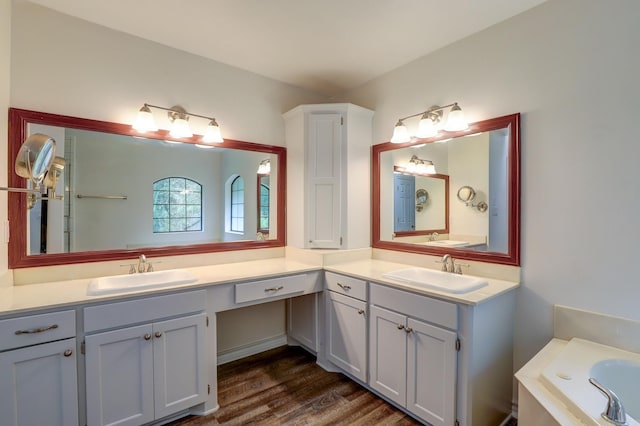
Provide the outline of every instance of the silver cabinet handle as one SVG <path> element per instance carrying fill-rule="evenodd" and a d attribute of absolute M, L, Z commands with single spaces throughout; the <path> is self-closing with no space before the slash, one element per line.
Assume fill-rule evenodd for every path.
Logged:
<path fill-rule="evenodd" d="M 29 330 L 19 330 L 15 331 L 15 335 L 30 334 L 35 334 L 44 332 L 55 329 L 59 328 L 58 324 L 54 324 L 46 327 L 42 327 Z"/>
<path fill-rule="evenodd" d="M 411 327 L 406 327 L 405 330 L 406 333 L 408 334 L 414 331 L 413 330 Z"/>
<path fill-rule="evenodd" d="M 399 330 L 402 330 L 406 327 L 402 324 L 398 324 L 397 327 Z"/>
<path fill-rule="evenodd" d="M 73 353 L 74 352 L 70 349 L 68 349 L 64 351 L 63 355 L 66 357 L 70 357 Z"/>
<path fill-rule="evenodd" d="M 152 336 L 150 333 L 146 333 L 144 336 L 144 340 L 151 340 Z"/>
<path fill-rule="evenodd" d="M 155 333 L 155 337 L 158 338 L 162 337 L 162 332 L 158 331 Z"/>
<path fill-rule="evenodd" d="M 337 285 L 344 290 L 350 290 L 351 288 L 351 286 L 347 284 L 342 284 L 338 282 Z"/>
<path fill-rule="evenodd" d="M 279 287 L 275 287 L 265 288 L 264 291 L 267 292 L 278 291 L 283 289 L 285 287 L 281 286 L 277 286 Z"/>
<path fill-rule="evenodd" d="M 358 310 L 358 314 L 361 315 L 362 315 L 366 312 L 363 310 Z"/>

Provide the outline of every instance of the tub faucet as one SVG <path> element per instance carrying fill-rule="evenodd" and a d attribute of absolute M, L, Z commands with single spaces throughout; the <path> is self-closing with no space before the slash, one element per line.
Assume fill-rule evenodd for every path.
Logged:
<path fill-rule="evenodd" d="M 138 265 L 137 269 L 139 273 L 141 273 L 145 272 L 147 263 L 146 256 L 143 254 L 142 253 L 139 257 Z"/>
<path fill-rule="evenodd" d="M 589 378 L 589 382 L 603 393 L 608 399 L 606 410 L 601 414 L 604 419 L 613 424 L 621 426 L 623 425 L 627 425 L 625 410 L 618 396 L 611 390 L 605 387 L 593 378 Z"/>

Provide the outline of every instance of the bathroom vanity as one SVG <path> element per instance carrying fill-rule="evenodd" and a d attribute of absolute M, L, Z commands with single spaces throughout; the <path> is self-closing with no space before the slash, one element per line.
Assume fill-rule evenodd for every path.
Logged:
<path fill-rule="evenodd" d="M 79 424 L 98 425 L 119 424 L 140 425 L 190 414 L 206 414 L 217 410 L 215 317 L 218 312 L 283 299 L 289 299 L 289 324 L 298 324 L 297 329 L 289 329 L 289 338 L 317 354 L 319 364 L 327 369 L 344 373 L 424 422 L 439 424 L 487 425 L 501 422 L 511 411 L 511 348 L 514 293 L 517 283 L 491 279 L 485 288 L 466 294 L 449 294 L 421 289 L 382 278 L 382 274 L 406 265 L 369 259 L 325 266 L 278 258 L 187 269 L 197 277 L 197 282 L 152 290 L 93 296 L 87 296 L 88 280 L 0 288 L 2 299 L 0 370 L 0 392 L 11 396 L 0 401 L 0 414 L 12 424 Z M 492 387 L 485 386 L 490 376 Z"/>

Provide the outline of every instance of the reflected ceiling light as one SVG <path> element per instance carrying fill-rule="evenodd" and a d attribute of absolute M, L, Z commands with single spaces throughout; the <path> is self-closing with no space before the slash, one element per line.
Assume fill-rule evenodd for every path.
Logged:
<path fill-rule="evenodd" d="M 417 155 L 412 155 L 406 168 L 406 170 L 413 173 L 424 174 L 436 174 L 436 170 L 434 164 L 431 160 L 421 159 L 416 156 Z"/>
<path fill-rule="evenodd" d="M 205 144 L 220 143 L 224 141 L 221 135 L 220 128 L 215 118 L 192 113 L 188 112 L 178 105 L 171 108 L 167 108 L 155 105 L 145 103 L 139 111 L 135 121 L 132 126 L 133 129 L 141 133 L 149 132 L 158 130 L 151 108 L 167 111 L 168 117 L 172 124 L 169 134 L 176 139 L 192 138 L 193 134 L 190 128 L 189 121 L 190 117 L 206 118 L 209 122 L 204 134 L 201 138 L 201 142 Z"/>
<path fill-rule="evenodd" d="M 260 162 L 257 170 L 257 174 L 270 174 L 270 161 L 269 159 L 265 159 Z"/>
<path fill-rule="evenodd" d="M 445 106 L 434 106 L 425 111 L 399 119 L 394 128 L 393 136 L 390 141 L 392 143 L 406 143 L 411 141 L 411 137 L 404 123 L 404 121 L 410 118 L 421 116 L 416 137 L 421 138 L 430 138 L 438 135 L 439 125 L 443 118 L 445 109 L 451 108 L 447 115 L 447 120 L 443 128 L 445 131 L 452 132 L 462 131 L 468 129 L 468 124 L 461 109 L 457 103 L 453 103 Z"/>

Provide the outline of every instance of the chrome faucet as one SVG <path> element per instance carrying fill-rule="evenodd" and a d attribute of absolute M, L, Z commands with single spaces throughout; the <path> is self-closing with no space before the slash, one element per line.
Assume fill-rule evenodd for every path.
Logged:
<path fill-rule="evenodd" d="M 433 232 L 433 233 L 429 235 L 428 240 L 429 242 L 436 241 L 438 239 L 439 235 L 437 232 Z"/>
<path fill-rule="evenodd" d="M 589 378 L 589 382 L 603 393 L 608 399 L 606 410 L 601 414 L 604 419 L 612 424 L 620 426 L 627 425 L 625 410 L 619 397 L 611 390 L 605 387 L 593 378 Z"/>
<path fill-rule="evenodd" d="M 139 273 L 142 273 L 146 271 L 147 260 L 145 255 L 143 254 L 142 253 L 139 257 L 137 269 Z"/>
<path fill-rule="evenodd" d="M 442 271 L 445 272 L 454 272 L 455 268 L 455 259 L 448 254 L 445 254 L 440 262 L 441 264 L 442 262 Z"/>

